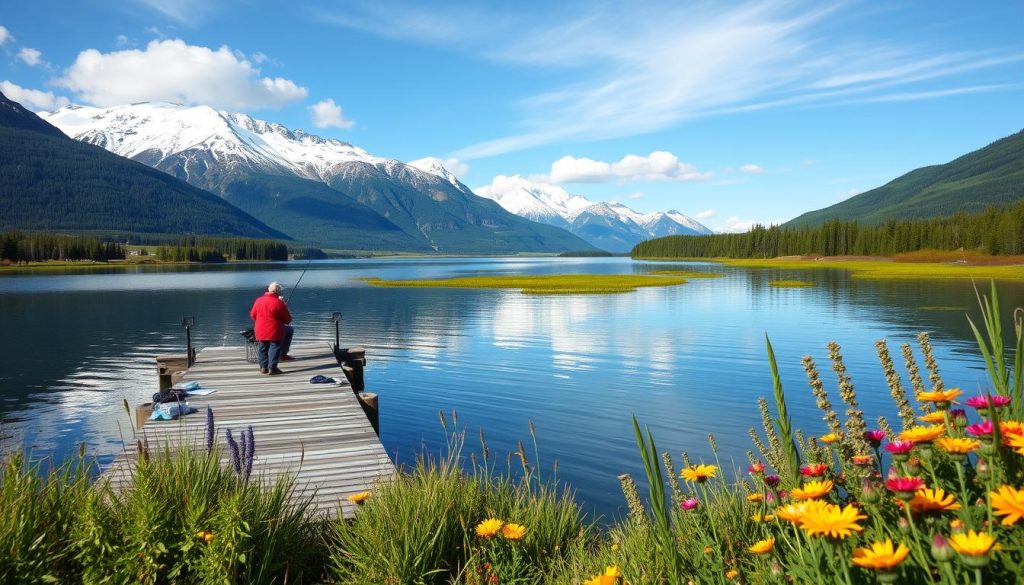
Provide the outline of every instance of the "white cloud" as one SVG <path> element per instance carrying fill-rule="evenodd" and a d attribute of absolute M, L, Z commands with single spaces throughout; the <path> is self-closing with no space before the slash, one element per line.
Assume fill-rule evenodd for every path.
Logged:
<path fill-rule="evenodd" d="M 64 106 L 69 105 L 70 101 L 67 97 L 55 95 L 53 92 L 30 89 L 19 86 L 7 80 L 0 81 L 0 91 L 10 99 L 19 103 L 28 109 L 35 112 L 52 111 Z"/>
<path fill-rule="evenodd" d="M 123 34 L 119 34 L 115 39 L 115 46 L 122 47 L 131 46 L 135 44 L 130 40 L 128 36 Z"/>
<path fill-rule="evenodd" d="M 742 220 L 736 216 L 730 216 L 726 221 L 724 225 L 720 226 L 714 231 L 724 233 L 739 233 L 749 231 L 755 224 L 762 223 L 756 220 Z"/>
<path fill-rule="evenodd" d="M 643 197 L 645 193 L 641 192 L 636 192 L 629 194 L 627 197 L 630 199 L 638 199 Z"/>
<path fill-rule="evenodd" d="M 32 67 L 43 63 L 41 56 L 43 55 L 39 50 L 27 47 L 22 47 L 17 54 L 17 58 L 29 66 Z"/>
<path fill-rule="evenodd" d="M 13 42 L 14 38 L 6 27 L 0 25 L 0 47 L 8 42 Z"/>
<path fill-rule="evenodd" d="M 341 106 L 335 103 L 333 99 L 327 99 L 316 103 L 308 107 L 312 117 L 314 126 L 318 128 L 328 128 L 351 129 L 354 125 L 354 121 L 344 117 Z"/>
<path fill-rule="evenodd" d="M 508 8 L 490 13 L 459 2 L 425 7 L 408 0 L 355 0 L 342 9 L 317 11 L 319 20 L 393 39 L 446 46 L 508 65 L 560 70 L 549 78 L 562 80 L 519 102 L 517 128 L 506 135 L 467 146 L 453 154 L 466 160 L 570 140 L 595 140 L 650 133 L 701 117 L 764 109 L 886 99 L 934 99 L 980 88 L 962 88 L 966 72 L 989 69 L 993 85 L 984 91 L 997 91 L 997 83 L 1018 80 L 1017 71 L 1008 65 L 1024 60 L 1024 54 L 1004 49 L 950 52 L 940 35 L 930 36 L 936 40 L 903 46 L 879 35 L 864 34 L 857 2 L 818 3 L 811 0 L 756 0 L 744 2 L 672 2 L 576 4 L 552 3 L 550 8 Z M 924 80 L 949 79 L 951 87 L 940 91 L 920 86 Z M 893 94 L 895 87 L 913 90 Z"/>
<path fill-rule="evenodd" d="M 189 104 L 201 104 L 230 109 L 276 108 L 307 97 L 307 89 L 287 79 L 259 77 L 260 71 L 248 60 L 238 57 L 226 46 L 213 50 L 207 47 L 189 45 L 181 40 L 153 40 L 142 50 L 134 49 L 103 53 L 95 49 L 84 50 L 56 83 L 78 94 L 78 99 L 101 107 L 143 101 L 168 101 Z"/>
<path fill-rule="evenodd" d="M 628 154 L 617 162 L 612 163 L 586 158 L 578 158 L 568 155 L 552 163 L 551 172 L 546 181 L 554 183 L 590 183 L 617 180 L 621 183 L 637 181 L 689 181 L 709 179 L 713 174 L 700 172 L 694 165 L 680 162 L 677 156 L 669 152 L 655 151 L 646 156 Z"/>
<path fill-rule="evenodd" d="M 464 176 L 469 173 L 470 165 L 456 158 L 448 158 L 443 160 L 443 166 L 449 170 L 453 174 L 461 179 Z"/>
<path fill-rule="evenodd" d="M 694 217 L 698 220 L 704 220 L 709 219 L 715 217 L 716 213 L 714 209 L 708 209 L 697 213 Z"/>
<path fill-rule="evenodd" d="M 740 167 L 740 172 L 747 174 L 760 174 L 765 172 L 762 166 L 754 164 L 745 164 Z"/>
<path fill-rule="evenodd" d="M 214 9 L 218 2 L 209 2 L 209 0 L 137 0 L 145 5 L 171 19 L 183 24 L 194 24 L 202 20 Z"/>

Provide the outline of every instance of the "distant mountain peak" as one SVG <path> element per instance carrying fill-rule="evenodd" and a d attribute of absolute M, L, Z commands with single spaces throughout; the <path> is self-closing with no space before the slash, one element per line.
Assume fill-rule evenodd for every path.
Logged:
<path fill-rule="evenodd" d="M 469 191 L 453 173 L 447 169 L 442 160 L 435 157 L 427 157 L 406 163 L 408 166 L 443 179 L 463 191 Z"/>

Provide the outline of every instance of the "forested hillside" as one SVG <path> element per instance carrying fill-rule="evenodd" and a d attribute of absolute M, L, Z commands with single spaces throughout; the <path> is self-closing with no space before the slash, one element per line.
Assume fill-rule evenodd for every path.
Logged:
<path fill-rule="evenodd" d="M 745 233 L 702 236 L 673 236 L 645 241 L 633 248 L 631 255 L 636 258 L 726 257 L 739 258 L 770 258 L 779 256 L 813 254 L 825 256 L 842 255 L 869 255 L 884 256 L 926 249 L 944 250 L 967 249 L 992 254 L 1024 254 L 1024 201 L 1007 207 L 990 209 L 974 214 L 959 213 L 949 218 L 918 220 L 892 220 L 880 225 L 861 225 L 857 222 L 833 220 L 816 227 L 757 226 Z"/>

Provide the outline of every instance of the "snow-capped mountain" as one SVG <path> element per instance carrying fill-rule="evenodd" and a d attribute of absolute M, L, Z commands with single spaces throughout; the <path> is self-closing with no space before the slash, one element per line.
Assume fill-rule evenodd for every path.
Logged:
<path fill-rule="evenodd" d="M 341 249 L 428 250 L 456 253 L 486 252 L 491 253 L 571 251 L 592 248 L 568 232 L 521 218 L 474 194 L 437 160 L 424 159 L 411 164 L 379 157 L 344 141 L 329 139 L 236 113 L 230 113 L 203 106 L 190 107 L 166 103 L 143 103 L 105 108 L 69 106 L 41 116 L 69 136 L 154 167 L 217 194 L 275 228 L 301 240 Z"/>
<path fill-rule="evenodd" d="M 558 186 L 531 181 L 519 175 L 496 177 L 492 184 L 475 189 L 477 194 L 494 200 L 508 211 L 533 220 L 566 228 L 595 246 L 614 252 L 625 252 L 642 240 L 670 235 L 696 235 L 713 233 L 710 229 L 691 218 L 677 211 L 641 213 L 619 203 L 594 202 L 580 195 L 572 194 Z"/>

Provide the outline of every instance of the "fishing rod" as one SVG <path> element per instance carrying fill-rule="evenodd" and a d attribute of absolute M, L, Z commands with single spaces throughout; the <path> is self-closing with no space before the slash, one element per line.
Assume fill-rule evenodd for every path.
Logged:
<path fill-rule="evenodd" d="M 312 250 L 315 248 L 309 248 L 307 251 L 307 262 L 294 286 L 290 290 L 289 295 L 283 299 L 287 303 L 293 297 L 295 292 L 298 288 L 305 274 L 309 268 L 313 259 Z M 322 242 L 322 240 L 316 243 L 315 249 L 319 249 Z"/>

